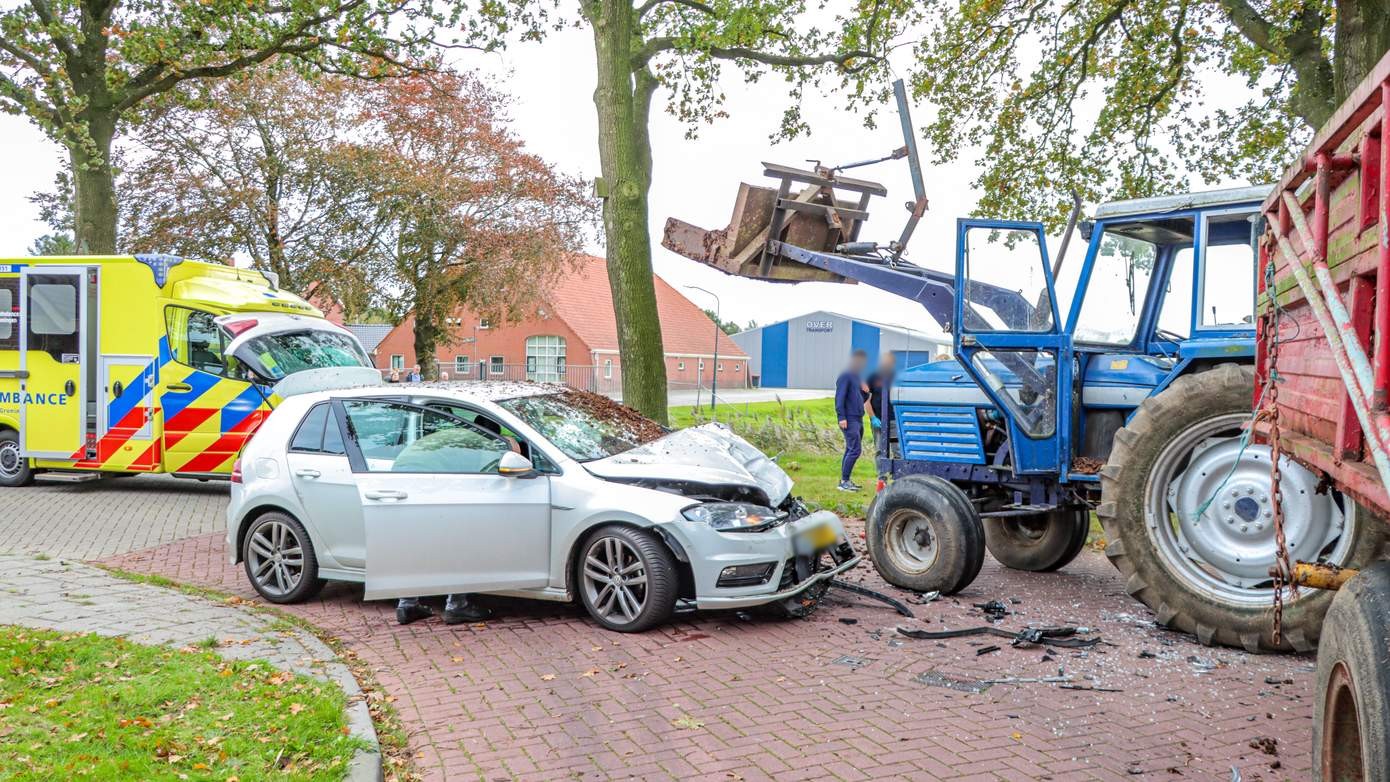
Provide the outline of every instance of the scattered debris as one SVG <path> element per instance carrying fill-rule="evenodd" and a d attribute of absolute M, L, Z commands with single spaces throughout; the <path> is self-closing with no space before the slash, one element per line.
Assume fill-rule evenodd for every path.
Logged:
<path fill-rule="evenodd" d="M 1155 659 L 1159 656 L 1151 651 L 1146 649 L 1139 651 L 1138 658 L 1141 659 Z"/>
<path fill-rule="evenodd" d="M 865 666 L 871 661 L 866 658 L 849 655 L 843 655 L 833 660 L 831 664 L 843 666 L 853 669 L 857 669 Z"/>
<path fill-rule="evenodd" d="M 991 645 L 983 647 L 976 650 L 976 656 L 981 656 L 1000 651 L 1001 647 L 994 645 Z"/>
<path fill-rule="evenodd" d="M 567 387 L 561 394 L 565 402 L 600 419 L 616 424 L 626 429 L 629 436 L 639 444 L 650 443 L 670 433 L 659 424 L 633 409 L 600 394 Z"/>
<path fill-rule="evenodd" d="M 1250 747 L 1258 750 L 1264 754 L 1272 756 L 1278 756 L 1277 739 L 1270 737 L 1259 737 L 1249 742 Z"/>
<path fill-rule="evenodd" d="M 981 635 L 991 635 L 1009 639 L 1014 646 L 1041 644 L 1045 638 L 1048 645 L 1067 648 L 1088 648 L 1100 643 L 1100 637 L 1084 638 L 1073 637 L 1080 632 L 1091 632 L 1090 628 L 1054 627 L 1028 628 L 1014 632 L 990 626 L 977 627 L 934 632 L 930 631 L 898 627 L 897 632 L 904 636 L 920 640 L 936 640 Z"/>
<path fill-rule="evenodd" d="M 936 601 L 940 596 L 940 591 L 929 591 L 931 592 L 914 593 L 913 597 L 909 598 L 907 602 L 918 605 L 923 605 Z"/>
<path fill-rule="evenodd" d="M 924 685 L 940 687 L 963 692 L 979 693 L 983 692 L 991 686 L 988 682 L 961 679 L 945 675 L 935 671 L 929 671 L 915 676 L 913 680 Z"/>
<path fill-rule="evenodd" d="M 985 603 L 972 604 L 975 608 L 979 608 L 986 616 L 992 622 L 1000 620 L 1010 613 L 1004 603 L 996 599 Z"/>
<path fill-rule="evenodd" d="M 1272 685 L 1294 684 L 1294 680 L 1291 678 L 1283 678 L 1268 676 L 1264 680 L 1265 684 Z"/>
<path fill-rule="evenodd" d="M 1118 688 L 1112 688 L 1090 685 L 1063 684 L 1059 686 L 1061 689 L 1090 691 L 1099 692 L 1118 693 L 1125 691 Z"/>
<path fill-rule="evenodd" d="M 857 618 L 849 617 L 841 617 L 838 621 L 842 624 L 849 625 L 853 625 L 857 624 L 859 620 Z"/>
<path fill-rule="evenodd" d="M 915 618 L 911 609 L 901 602 L 885 594 L 862 586 L 834 578 L 829 584 L 834 587 L 856 594 L 874 599 L 889 605 L 900 614 L 909 618 Z"/>
<path fill-rule="evenodd" d="M 998 684 L 1046 683 L 1068 683 L 1074 681 L 1074 677 L 1067 675 L 1058 675 L 1060 676 L 1036 677 L 1012 677 L 997 679 L 984 680 L 984 682 L 991 685 Z"/>
<path fill-rule="evenodd" d="M 1104 466 L 1104 462 L 1098 459 L 1092 457 L 1078 456 L 1073 459 L 1071 466 L 1071 472 L 1081 474 L 1098 474 Z"/>

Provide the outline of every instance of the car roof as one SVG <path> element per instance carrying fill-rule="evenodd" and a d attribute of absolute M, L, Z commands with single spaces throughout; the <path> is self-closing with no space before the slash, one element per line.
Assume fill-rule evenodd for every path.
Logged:
<path fill-rule="evenodd" d="M 498 402 L 517 398 L 557 394 L 566 391 L 567 387 L 561 384 L 508 381 L 448 381 L 442 382 L 395 383 L 321 391 L 303 395 L 310 401 L 333 398 L 411 395 L 423 393 L 456 399 L 467 402 Z"/>

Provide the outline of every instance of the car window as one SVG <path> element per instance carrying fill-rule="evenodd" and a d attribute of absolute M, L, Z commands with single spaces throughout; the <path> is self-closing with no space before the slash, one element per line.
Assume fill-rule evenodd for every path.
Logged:
<path fill-rule="evenodd" d="M 613 456 L 664 436 L 667 432 L 661 426 L 633 411 L 591 394 L 575 392 L 564 392 L 559 394 L 540 395 L 504 400 L 499 404 L 538 432 L 552 445 L 575 461 L 589 461 Z"/>
<path fill-rule="evenodd" d="M 435 410 L 398 403 L 361 400 L 344 401 L 349 438 L 356 443 L 368 472 L 399 472 L 469 474 L 496 473 L 499 460 L 511 448 L 505 440 L 487 433 L 462 420 Z"/>
<path fill-rule="evenodd" d="M 310 452 L 317 452 L 321 450 L 326 420 L 330 409 L 328 404 L 320 403 L 312 408 L 302 421 L 291 442 L 290 447 L 291 451 Z"/>
<path fill-rule="evenodd" d="M 501 435 L 508 443 L 509 447 L 515 445 L 516 452 L 531 461 L 536 469 L 541 472 L 559 472 L 559 468 L 552 463 L 538 448 L 534 448 L 512 428 L 489 416 L 468 408 L 441 401 L 429 401 L 422 403 L 430 408 L 440 410 L 468 422 L 489 433 Z"/>

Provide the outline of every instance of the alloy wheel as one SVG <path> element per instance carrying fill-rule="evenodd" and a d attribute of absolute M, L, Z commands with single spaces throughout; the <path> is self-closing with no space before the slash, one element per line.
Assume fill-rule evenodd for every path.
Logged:
<path fill-rule="evenodd" d="M 304 562 L 302 543 L 293 528 L 279 521 L 270 521 L 257 526 L 248 537 L 246 556 L 250 566 L 248 570 L 260 589 L 271 595 L 278 596 L 288 594 L 298 585 L 303 576 Z"/>
<path fill-rule="evenodd" d="M 604 536 L 593 541 L 584 554 L 583 569 L 583 584 L 589 604 L 595 612 L 613 624 L 620 625 L 631 623 L 641 615 L 646 604 L 648 576 L 645 564 L 636 549 L 626 541 L 616 537 Z"/>

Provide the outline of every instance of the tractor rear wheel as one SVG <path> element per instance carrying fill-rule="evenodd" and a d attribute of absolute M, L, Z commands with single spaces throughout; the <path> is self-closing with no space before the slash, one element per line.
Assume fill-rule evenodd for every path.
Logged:
<path fill-rule="evenodd" d="M 1102 473 L 1102 501 L 1097 511 L 1109 542 L 1105 553 L 1126 579 L 1126 591 L 1156 612 L 1160 624 L 1196 635 L 1200 643 L 1242 647 L 1251 652 L 1314 649 L 1332 595 L 1310 589 L 1284 594 L 1281 642 L 1272 641 L 1273 585 L 1267 573 L 1276 557 L 1269 447 L 1243 440 L 1243 427 L 1250 421 L 1253 369 L 1227 363 L 1205 372 L 1177 378 L 1166 390 L 1144 401 L 1125 427 L 1115 434 L 1113 451 Z M 1357 567 L 1379 559 L 1387 537 L 1387 526 L 1370 518 L 1358 520 L 1355 503 L 1336 492 L 1320 491 L 1317 476 L 1286 456 L 1280 460 L 1283 524 L 1291 559 Z"/>
<path fill-rule="evenodd" d="M 984 522 L 986 544 L 991 555 L 1003 565 L 1013 569 L 1034 572 L 1048 572 L 1056 570 L 1071 562 L 1085 545 L 1090 525 L 1089 511 L 1062 509 L 1049 512 L 1023 516 L 985 517 Z"/>
<path fill-rule="evenodd" d="M 937 591 L 952 595 L 968 586 L 978 574 L 984 558 L 984 532 L 978 515 L 964 493 L 948 481 L 930 476 L 913 476 L 894 481 L 876 497 L 869 510 L 866 534 L 866 542 L 876 570 L 890 584 L 917 592 Z"/>
<path fill-rule="evenodd" d="M 1359 573 L 1337 591 L 1326 616 L 1318 657 L 1313 746 L 1313 777 L 1320 782 L 1379 779 L 1390 766 L 1390 669 L 1384 662 L 1390 643 L 1390 563 L 1379 563 Z"/>

